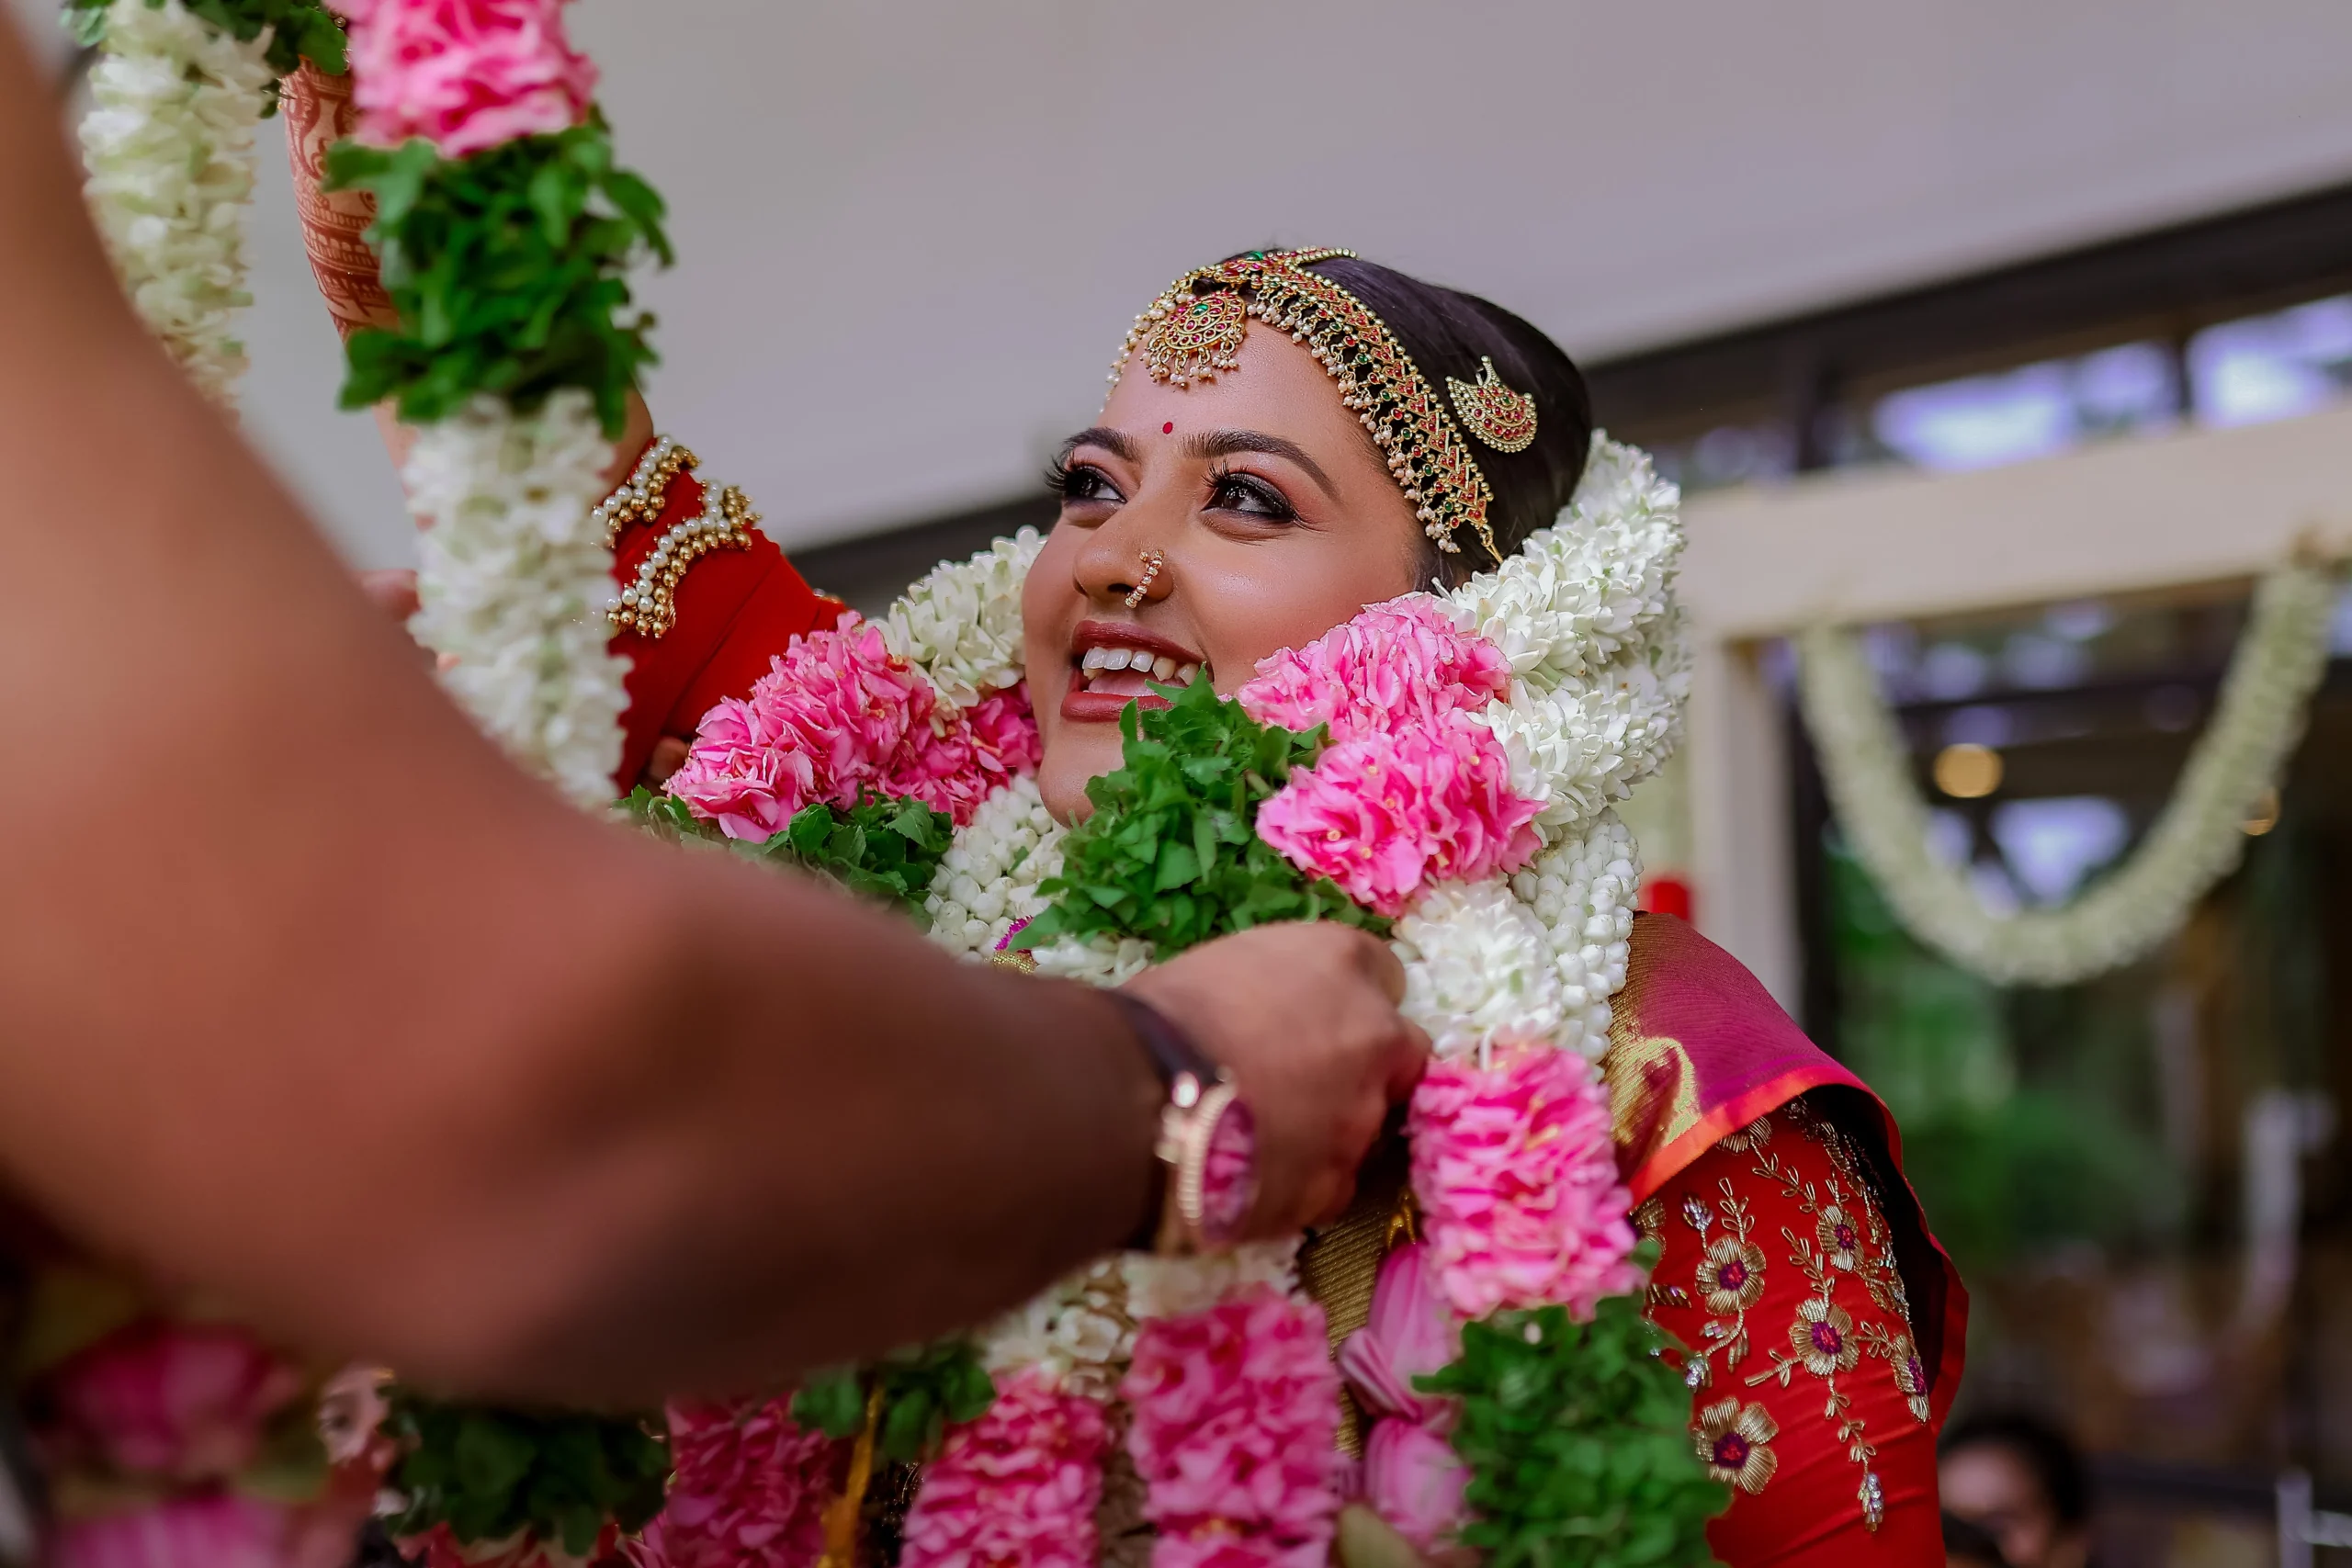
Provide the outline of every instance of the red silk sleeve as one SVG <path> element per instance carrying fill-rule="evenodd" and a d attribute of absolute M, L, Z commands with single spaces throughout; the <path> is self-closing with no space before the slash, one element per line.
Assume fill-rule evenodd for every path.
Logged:
<path fill-rule="evenodd" d="M 669 632 L 656 639 L 633 629 L 615 632 L 612 650 L 630 660 L 623 759 L 614 779 L 616 792 L 624 795 L 639 781 L 655 746 L 665 736 L 691 739 L 702 716 L 722 697 L 741 697 L 797 636 L 833 626 L 843 609 L 840 601 L 811 590 L 774 542 L 752 527 L 748 548 L 714 550 L 695 559 L 673 591 L 676 615 Z M 705 488 L 691 473 L 682 472 L 673 480 L 659 515 L 627 527 L 615 546 L 614 576 L 627 585 L 669 528 L 700 513 Z"/>
<path fill-rule="evenodd" d="M 1638 1207 L 1634 1219 L 1664 1249 L 1649 1292 L 1649 1316 L 1690 1350 L 1683 1364 L 1693 1390 L 1691 1439 L 1715 1477 L 1732 1486 L 1732 1506 L 1709 1527 L 1710 1544 L 1726 1568 L 1907 1568 L 1943 1562 L 1936 1458 L 1938 1430 L 1883 1209 L 1858 1154 L 1842 1133 L 1799 1100 L 1720 1140 Z"/>

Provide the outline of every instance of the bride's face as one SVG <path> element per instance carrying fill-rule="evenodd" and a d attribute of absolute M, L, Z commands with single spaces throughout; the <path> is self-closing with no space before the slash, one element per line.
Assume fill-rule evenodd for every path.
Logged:
<path fill-rule="evenodd" d="M 1252 320 L 1236 369 L 1182 390 L 1152 380 L 1136 365 L 1117 384 L 1097 424 L 1072 440 L 1061 517 L 1027 578 L 1023 594 L 1026 673 L 1045 746 L 1038 779 L 1046 806 L 1064 822 L 1085 810 L 1085 783 L 1121 765 L 1120 712 L 1131 698 L 1156 704 L 1144 686 L 1204 665 L 1220 693 L 1229 694 L 1269 653 L 1307 643 L 1370 604 L 1415 590 L 1423 541 L 1412 510 L 1357 418 L 1341 405 L 1336 387 L 1305 348 Z M 1152 549 L 1165 558 L 1136 607 L 1127 606 Z M 1108 659 L 1131 667 L 1087 671 L 1090 652 L 1098 667 Z"/>

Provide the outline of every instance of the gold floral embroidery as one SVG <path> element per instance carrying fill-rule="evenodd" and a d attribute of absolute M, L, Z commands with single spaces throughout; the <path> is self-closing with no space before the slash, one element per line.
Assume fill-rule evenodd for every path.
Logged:
<path fill-rule="evenodd" d="M 1931 1420 L 1926 1368 L 1917 1350 L 1907 1296 L 1867 1161 L 1844 1131 L 1815 1114 L 1800 1101 L 1792 1108 L 1806 1136 L 1824 1149 L 1835 1168 L 1855 1190 L 1855 1211 L 1863 1227 L 1860 1234 L 1849 1226 L 1834 1229 L 1825 1216 L 1816 1227 L 1824 1250 L 1843 1247 L 1857 1261 L 1846 1266 L 1856 1269 L 1879 1309 L 1901 1322 L 1899 1332 L 1866 1325 L 1860 1334 L 1867 1349 L 1887 1363 L 1892 1378 L 1916 1419 L 1924 1425 Z"/>
<path fill-rule="evenodd" d="M 1736 1235 L 1724 1235 L 1708 1246 L 1700 1265 L 1699 1282 L 1709 1314 L 1720 1316 L 1732 1316 L 1754 1306 L 1763 1292 L 1765 1260 L 1762 1250 Z"/>
<path fill-rule="evenodd" d="M 1840 1204 L 1833 1202 L 1822 1206 L 1816 1219 L 1815 1234 L 1827 1265 L 1850 1273 L 1856 1269 L 1861 1243 L 1860 1233 Z"/>
<path fill-rule="evenodd" d="M 1634 1208 L 1629 1216 L 1644 1241 L 1663 1247 L 1667 1209 L 1663 1199 L 1654 1195 Z M 1690 1294 L 1679 1286 L 1658 1281 L 1654 1278 L 1645 1292 L 1645 1311 L 1654 1311 L 1659 1307 L 1688 1308 L 1690 1303 Z"/>
<path fill-rule="evenodd" d="M 1747 1357 L 1750 1344 L 1745 1313 L 1759 1299 L 1764 1290 L 1765 1255 L 1748 1241 L 1754 1222 L 1745 1200 L 1737 1196 L 1728 1179 L 1720 1179 L 1718 1204 L 1725 1234 L 1709 1238 L 1718 1214 L 1693 1193 L 1684 1198 L 1684 1219 L 1703 1244 L 1693 1284 L 1710 1316 L 1700 1331 L 1707 1346 L 1690 1354 L 1685 1364 L 1685 1382 L 1693 1390 L 1712 1385 L 1715 1356 L 1720 1351 L 1725 1371 L 1736 1368 Z"/>
<path fill-rule="evenodd" d="M 1773 1131 L 1771 1118 L 1768 1113 L 1737 1131 L 1727 1134 L 1718 1141 L 1718 1145 L 1726 1151 L 1735 1154 L 1747 1153 L 1770 1142 Z"/>
<path fill-rule="evenodd" d="M 1699 1457 L 1707 1463 L 1712 1478 L 1753 1495 L 1759 1494 L 1777 1472 L 1778 1457 L 1769 1445 L 1779 1434 L 1778 1425 L 1764 1406 L 1752 1402 L 1744 1405 L 1736 1394 L 1703 1409 L 1693 1427 L 1694 1446 Z"/>
<path fill-rule="evenodd" d="M 1801 1303 L 1789 1335 L 1799 1362 L 1812 1374 L 1826 1378 L 1853 1369 L 1861 1354 L 1849 1314 L 1821 1297 L 1812 1297 Z"/>
<path fill-rule="evenodd" d="M 1770 1365 L 1746 1379 L 1749 1388 L 1770 1380 L 1788 1389 L 1799 1370 L 1822 1379 L 1828 1386 L 1824 1413 L 1850 1460 L 1862 1469 L 1857 1494 L 1867 1528 L 1874 1533 L 1883 1517 L 1883 1490 L 1872 1465 L 1877 1450 L 1866 1438 L 1866 1423 L 1851 1415 L 1851 1395 L 1838 1385 L 1838 1377 L 1857 1366 L 1863 1348 L 1849 1313 L 1834 1300 L 1841 1274 L 1853 1271 L 1855 1259 L 1849 1252 L 1840 1264 L 1837 1239 L 1846 1220 L 1848 1197 L 1836 1176 L 1817 1184 L 1804 1179 L 1775 1153 L 1764 1153 L 1754 1168 L 1755 1174 L 1780 1186 L 1785 1197 L 1815 1222 L 1815 1236 L 1802 1236 L 1782 1226 L 1792 1265 L 1804 1273 L 1814 1292 L 1800 1303 L 1789 1330 L 1790 1351 L 1770 1350 Z M 1792 1115 L 1810 1136 L 1817 1123 L 1807 1116 Z"/>

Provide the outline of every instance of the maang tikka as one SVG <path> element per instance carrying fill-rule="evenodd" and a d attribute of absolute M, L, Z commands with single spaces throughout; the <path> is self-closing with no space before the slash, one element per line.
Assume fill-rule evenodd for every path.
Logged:
<path fill-rule="evenodd" d="M 1532 395 L 1519 392 L 1502 381 L 1490 357 L 1483 357 L 1481 378 L 1474 384 L 1448 376 L 1447 385 L 1457 415 L 1471 433 L 1490 446 L 1508 455 L 1523 451 L 1533 442 L 1537 429 L 1537 405 Z"/>

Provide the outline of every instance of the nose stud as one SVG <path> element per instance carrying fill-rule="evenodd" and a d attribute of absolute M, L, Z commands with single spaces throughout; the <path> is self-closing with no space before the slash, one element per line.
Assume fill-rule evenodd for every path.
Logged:
<path fill-rule="evenodd" d="M 1142 551 L 1140 557 L 1143 570 L 1138 581 L 1124 600 L 1125 606 L 1132 611 L 1141 607 L 1166 565 L 1164 553 L 1159 548 L 1148 548 Z"/>

